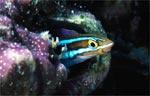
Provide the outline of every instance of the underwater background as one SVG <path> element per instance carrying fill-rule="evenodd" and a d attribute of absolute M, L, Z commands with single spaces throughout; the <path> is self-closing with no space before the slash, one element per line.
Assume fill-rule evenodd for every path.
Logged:
<path fill-rule="evenodd" d="M 85 0 L 81 1 L 75 0 L 64 0 L 60 1 L 58 0 L 54 1 L 48 0 L 1 0 L 0 3 L 0 79 L 1 95 L 58 95 L 65 94 L 69 95 L 73 94 L 78 95 L 86 94 L 93 95 L 149 95 L 149 66 L 150 62 L 149 51 L 149 4 L 148 0 L 139 1 L 141 0 L 115 0 L 111 1 Z M 111 52 L 86 61 L 86 65 L 82 66 L 82 63 L 68 69 L 64 65 L 60 59 L 58 58 L 59 54 L 55 54 L 61 49 L 54 50 L 53 45 L 51 45 L 52 37 L 59 37 L 61 40 L 71 38 L 77 35 L 78 33 L 82 34 L 97 34 L 114 42 Z M 90 68 L 94 64 L 103 69 L 95 69 L 98 67 Z M 77 33 L 70 31 L 72 30 L 78 31 Z M 90 66 L 88 70 L 84 66 Z"/>
<path fill-rule="evenodd" d="M 132 95 L 148 95 L 149 93 L 149 65 L 150 63 L 149 52 L 149 2 L 147 1 L 134 0 L 132 1 L 126 1 L 116 0 L 118 1 L 114 1 L 110 2 L 104 1 L 100 3 L 94 1 L 92 6 L 93 6 L 90 10 L 100 19 L 103 25 L 105 30 L 109 31 L 108 35 L 115 43 L 115 45 L 112 50 L 112 59 L 111 64 L 110 71 L 108 75 L 102 88 L 96 90 L 93 94 L 99 94 L 101 93 L 105 95 L 113 94 Z"/>

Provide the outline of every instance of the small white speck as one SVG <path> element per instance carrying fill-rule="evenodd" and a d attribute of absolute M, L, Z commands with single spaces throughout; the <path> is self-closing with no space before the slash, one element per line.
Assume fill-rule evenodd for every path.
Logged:
<path fill-rule="evenodd" d="M 42 56 L 45 54 L 41 53 Z"/>
<path fill-rule="evenodd" d="M 37 41 L 40 42 L 39 38 Z"/>
<path fill-rule="evenodd" d="M 24 75 L 24 70 L 22 73 L 21 71 L 21 75 Z"/>
<path fill-rule="evenodd" d="M 31 55 L 29 54 L 26 56 L 29 57 Z"/>
<path fill-rule="evenodd" d="M 0 56 L 1 59 L 3 56 Z"/>
<path fill-rule="evenodd" d="M 27 14 L 30 14 L 30 11 L 27 11 Z"/>
<path fill-rule="evenodd" d="M 72 15 L 74 12 L 74 10 L 71 10 Z"/>
<path fill-rule="evenodd" d="M 37 42 L 36 42 L 33 44 L 37 44 Z"/>
<path fill-rule="evenodd" d="M 78 7 L 82 8 L 82 6 L 80 6 Z"/>
<path fill-rule="evenodd" d="M 11 13 L 15 12 L 13 11 L 15 10 L 11 10 Z"/>
<path fill-rule="evenodd" d="M 24 37 L 23 33 L 21 36 L 22 37 Z"/>
<path fill-rule="evenodd" d="M 20 50 L 20 52 L 23 52 L 23 50 Z"/>
<path fill-rule="evenodd" d="M 15 52 L 15 49 L 12 49 L 12 52 Z"/>
<path fill-rule="evenodd" d="M 3 48 L 2 46 L 1 50 L 5 49 Z"/>
<path fill-rule="evenodd" d="M 14 36 L 14 31 L 11 31 L 11 35 Z"/>
<path fill-rule="evenodd" d="M 12 58 L 12 61 L 15 61 L 15 58 Z"/>
<path fill-rule="evenodd" d="M 41 42 L 42 45 L 44 45 L 44 42 Z"/>
<path fill-rule="evenodd" d="M 35 38 L 36 39 L 38 39 L 37 35 Z"/>
<path fill-rule="evenodd" d="M 31 47 L 34 47 L 34 45 L 31 45 Z"/>
<path fill-rule="evenodd" d="M 61 82 L 57 83 L 60 85 L 61 85 Z"/>
<path fill-rule="evenodd" d="M 30 92 L 31 91 L 34 89 L 30 88 Z"/>
<path fill-rule="evenodd" d="M 2 66 L 0 66 L 0 70 L 2 70 Z"/>
<path fill-rule="evenodd" d="M 12 47 L 14 47 L 14 45 L 12 44 L 9 45 Z"/>
<path fill-rule="evenodd" d="M 49 81 L 48 80 L 47 85 L 50 85 L 51 81 Z"/>
<path fill-rule="evenodd" d="M 5 54 L 4 52 L 4 56 L 7 56 L 6 52 Z"/>
<path fill-rule="evenodd" d="M 4 18 L 5 22 L 7 19 L 5 16 Z"/>
<path fill-rule="evenodd" d="M 27 31 L 29 29 L 25 28 L 24 30 Z"/>
<path fill-rule="evenodd" d="M 38 47 L 39 48 L 41 48 L 39 44 Z"/>
<path fill-rule="evenodd" d="M 47 49 L 43 47 L 43 50 L 45 50 Z"/>
<path fill-rule="evenodd" d="M 25 55 L 24 51 L 22 54 Z"/>
<path fill-rule="evenodd" d="M 12 86 L 13 84 L 13 82 L 12 82 L 8 85 Z"/>
<path fill-rule="evenodd" d="M 4 77 L 4 75 L 0 74 L 1 77 Z"/>
<path fill-rule="evenodd" d="M 34 41 L 32 41 L 30 42 L 34 44 Z"/>
<path fill-rule="evenodd" d="M 4 51 L 2 52 L 6 53 L 6 51 Z"/>
<path fill-rule="evenodd" d="M 41 61 L 40 64 L 43 64 Z"/>
<path fill-rule="evenodd" d="M 17 45 L 16 41 L 14 44 L 15 45 Z"/>
<path fill-rule="evenodd" d="M 6 66 L 6 63 L 3 63 L 4 66 Z"/>

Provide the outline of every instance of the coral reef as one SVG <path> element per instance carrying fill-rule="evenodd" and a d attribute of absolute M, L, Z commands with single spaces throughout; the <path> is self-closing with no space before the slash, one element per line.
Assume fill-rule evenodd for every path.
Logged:
<path fill-rule="evenodd" d="M 73 12 L 65 7 L 64 3 L 58 4 L 62 2 L 57 1 L 29 0 L 2 0 L 0 3 L 0 52 L 1 56 L 0 59 L 0 63 L 1 95 L 39 95 L 62 94 L 89 94 L 99 86 L 106 76 L 109 70 L 110 59 L 110 52 L 100 56 L 99 55 L 85 62 L 86 66 L 92 66 L 84 71 L 80 69 L 82 71 L 80 75 L 75 75 L 71 73 L 68 75 L 66 67 L 62 64 L 54 50 L 52 41 L 54 40 L 52 36 L 54 36 L 57 29 L 65 28 L 71 30 L 75 30 L 79 33 L 83 33 L 90 34 L 88 33 L 97 34 L 106 38 L 107 38 L 106 33 L 102 27 L 101 23 L 95 19 L 94 15 L 88 12 L 82 12 L 77 10 Z M 71 72 L 75 69 L 74 68 L 70 68 Z"/>
<path fill-rule="evenodd" d="M 121 0 L 111 1 L 75 1 L 43 0 L 1 0 L 0 3 L 0 85 L 0 95 L 48 95 L 73 94 L 78 95 L 85 94 L 98 95 L 96 94 L 109 95 L 117 95 L 115 94 L 123 95 L 127 94 L 140 95 L 149 94 L 149 66 L 150 62 L 149 57 L 149 18 L 148 1 L 140 1 L 136 0 L 132 1 L 125 1 Z M 51 42 L 55 39 L 52 37 L 66 38 L 78 35 L 75 33 L 67 35 L 72 29 L 81 34 L 97 34 L 106 38 L 110 38 L 115 42 L 115 46 L 113 47 L 111 65 L 110 64 L 110 53 L 103 55 L 97 56 L 84 62 L 84 67 L 82 63 L 67 69 L 59 59 L 59 55 L 55 52 L 59 50 L 54 50 Z M 105 28 L 108 31 L 106 36 Z M 68 32 L 62 28 L 69 30 Z M 101 22 L 97 20 L 99 18 Z M 103 25 L 102 28 L 101 21 Z"/>

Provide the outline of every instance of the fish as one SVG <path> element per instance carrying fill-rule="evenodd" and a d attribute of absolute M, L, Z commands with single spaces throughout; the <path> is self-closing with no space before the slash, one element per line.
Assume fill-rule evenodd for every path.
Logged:
<path fill-rule="evenodd" d="M 59 42 L 57 39 L 58 43 L 56 45 L 56 49 L 57 51 L 55 52 L 59 54 L 59 58 L 63 64 L 67 67 L 70 67 L 83 62 L 89 59 L 98 55 L 100 55 L 110 52 L 112 47 L 114 44 L 114 42 L 110 40 L 106 37 L 100 35 L 92 34 L 79 34 L 78 32 L 78 36 L 76 33 L 76 36 L 68 35 L 72 37 L 70 37 L 63 39 L 62 38 Z M 73 30 L 73 34 L 75 33 Z M 65 30 L 64 28 L 63 31 Z M 67 31 L 69 32 L 68 29 Z M 71 32 L 70 33 L 71 35 Z"/>

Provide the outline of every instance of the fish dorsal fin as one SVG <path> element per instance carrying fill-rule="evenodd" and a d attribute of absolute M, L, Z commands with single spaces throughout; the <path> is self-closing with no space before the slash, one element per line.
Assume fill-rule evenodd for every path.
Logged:
<path fill-rule="evenodd" d="M 59 37 L 60 40 L 65 39 L 74 38 L 79 36 L 79 33 L 73 30 L 71 30 L 62 28 L 60 29 L 54 30 L 51 32 L 49 33 L 54 37 Z"/>

